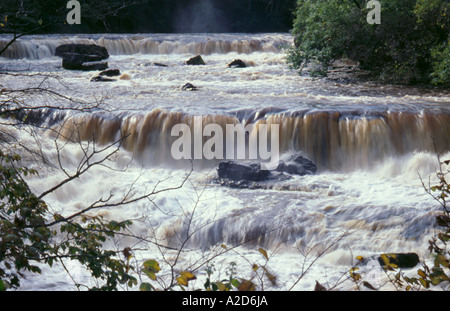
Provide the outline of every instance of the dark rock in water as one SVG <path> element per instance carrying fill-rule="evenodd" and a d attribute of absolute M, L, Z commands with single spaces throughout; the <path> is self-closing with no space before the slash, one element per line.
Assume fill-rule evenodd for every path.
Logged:
<path fill-rule="evenodd" d="M 270 170 L 261 170 L 261 167 L 259 163 L 243 164 L 232 161 L 228 161 L 219 163 L 218 174 L 219 178 L 225 178 L 230 179 L 236 181 L 243 181 L 241 180 L 250 181 L 263 181 L 267 179 L 270 174 Z"/>
<path fill-rule="evenodd" d="M 152 63 L 153 66 L 164 67 L 168 67 L 168 65 L 160 63 L 159 63 L 155 62 L 157 63 Z"/>
<path fill-rule="evenodd" d="M 62 65 L 64 69 L 71 70 L 93 71 L 104 70 L 108 68 L 108 63 L 106 62 L 100 62 L 94 61 L 90 62 L 82 61 L 82 58 L 77 58 L 72 55 L 72 56 L 65 58 L 63 58 Z"/>
<path fill-rule="evenodd" d="M 106 48 L 98 45 L 93 44 L 89 45 L 85 44 L 66 44 L 56 47 L 55 55 L 65 58 L 67 55 L 74 54 L 82 55 L 86 57 L 82 62 L 93 61 L 98 61 L 103 60 L 109 58 L 109 54 Z"/>
<path fill-rule="evenodd" d="M 284 172 L 289 174 L 302 175 L 313 174 L 317 171 L 317 167 L 316 164 L 302 156 L 296 156 L 286 163 L 284 161 L 280 161 L 278 166 L 275 170 L 279 172 Z"/>
<path fill-rule="evenodd" d="M 106 62 L 86 62 L 81 64 L 81 70 L 86 71 L 99 71 L 104 70 L 108 68 L 108 63 Z"/>
<path fill-rule="evenodd" d="M 397 265 L 400 268 L 412 268 L 421 262 L 420 261 L 419 256 L 415 253 L 390 253 L 386 254 L 383 255 L 386 255 L 390 263 Z M 377 259 L 381 266 L 387 265 L 386 264 L 381 256 L 380 255 Z"/>
<path fill-rule="evenodd" d="M 56 50 L 55 55 L 63 58 L 62 64 L 64 69 L 73 70 L 85 70 L 83 71 L 102 70 L 108 68 L 108 62 L 99 62 L 108 58 L 109 54 L 106 48 L 101 46 L 96 45 L 74 44 L 65 44 L 57 47 Z"/>
<path fill-rule="evenodd" d="M 182 86 L 182 90 L 185 91 L 196 91 L 197 89 L 197 87 L 190 83 L 186 83 L 186 84 Z"/>
<path fill-rule="evenodd" d="M 96 76 L 90 79 L 92 80 L 89 81 L 94 82 L 113 82 L 117 80 L 114 79 L 106 78 L 103 76 L 99 76 L 101 75 L 97 76 Z"/>
<path fill-rule="evenodd" d="M 189 65 L 205 65 L 205 63 L 203 59 L 200 55 L 198 55 L 196 56 L 191 58 L 186 62 L 188 66 Z"/>
<path fill-rule="evenodd" d="M 276 169 L 272 170 L 261 169 L 261 165 L 259 162 L 247 163 L 239 163 L 232 161 L 228 161 L 220 162 L 218 168 L 218 182 L 222 185 L 235 188 L 245 188 L 252 189 L 267 188 L 267 184 L 263 182 L 277 182 L 290 179 L 294 175 L 299 175 L 303 176 L 309 174 L 314 174 L 317 170 L 316 165 L 311 161 L 301 156 L 294 156 L 286 162 L 280 161 L 278 166 Z"/>
<path fill-rule="evenodd" d="M 121 73 L 119 69 L 111 69 L 107 70 L 100 72 L 99 76 L 109 76 L 107 77 L 120 76 L 121 74 Z"/>
<path fill-rule="evenodd" d="M 243 61 L 240 59 L 236 59 L 227 65 L 229 66 L 227 67 L 232 68 L 243 68 L 247 67 L 247 66 L 244 61 Z"/>

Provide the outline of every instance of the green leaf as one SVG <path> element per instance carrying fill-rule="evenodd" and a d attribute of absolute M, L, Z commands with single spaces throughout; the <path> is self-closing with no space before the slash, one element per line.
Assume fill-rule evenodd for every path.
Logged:
<path fill-rule="evenodd" d="M 232 285 L 237 288 L 239 287 L 240 283 L 237 279 L 232 279 L 231 282 Z"/>
<path fill-rule="evenodd" d="M 140 291 L 151 291 L 153 290 L 153 286 L 151 284 L 144 282 L 142 284 L 141 282 L 140 289 L 139 287 Z"/>
<path fill-rule="evenodd" d="M 445 268 L 449 268 L 450 266 L 449 260 L 448 260 L 444 254 L 441 253 L 436 256 L 435 261 L 436 264 L 444 266 Z"/>
<path fill-rule="evenodd" d="M 156 278 L 157 278 L 155 273 L 152 271 L 146 268 L 145 267 L 142 271 L 152 280 L 156 280 Z"/>
<path fill-rule="evenodd" d="M 155 273 L 158 273 L 161 269 L 158 262 L 156 260 L 150 259 L 152 260 L 148 260 L 143 263 L 144 268 L 149 269 L 147 270 L 151 271 Z"/>

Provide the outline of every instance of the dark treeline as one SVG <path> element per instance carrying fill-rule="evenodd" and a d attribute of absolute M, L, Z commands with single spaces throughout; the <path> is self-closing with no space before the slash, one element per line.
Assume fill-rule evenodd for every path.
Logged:
<path fill-rule="evenodd" d="M 66 7 L 69 0 L 2 0 L 0 4 L 0 20 L 4 26 L 0 27 L 0 32 L 24 32 L 36 30 L 41 33 L 139 33 L 152 32 L 156 33 L 219 32 L 286 32 L 292 28 L 293 14 L 296 4 L 296 0 L 108 0 L 79 0 L 81 7 L 81 25 L 70 25 L 66 23 L 66 16 L 70 10 Z"/>

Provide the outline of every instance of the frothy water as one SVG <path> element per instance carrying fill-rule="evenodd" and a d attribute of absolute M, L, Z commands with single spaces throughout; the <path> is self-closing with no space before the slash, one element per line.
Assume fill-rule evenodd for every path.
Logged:
<path fill-rule="evenodd" d="M 231 189 L 212 182 L 215 177 L 217 161 L 204 161 L 189 177 L 189 181 L 179 190 L 160 193 L 150 200 L 127 206 L 99 211 L 104 217 L 133 220 L 132 232 L 143 237 L 151 237 L 168 246 L 179 246 L 185 236 L 193 234 L 186 246 L 191 251 L 182 254 L 184 267 L 213 253 L 223 243 L 230 246 L 244 244 L 235 249 L 252 262 L 263 260 L 257 250 L 261 246 L 269 251 L 269 266 L 279 279 L 276 290 L 289 289 L 299 275 L 305 256 L 313 247 L 317 252 L 340 239 L 313 267 L 310 272 L 294 289 L 313 289 L 315 281 L 327 277 L 331 284 L 351 265 L 356 255 L 371 256 L 384 252 L 417 252 L 421 258 L 428 259 L 427 248 L 439 207 L 423 189 L 422 180 L 433 179 L 438 165 L 435 148 L 450 158 L 450 93 L 446 90 L 422 90 L 417 88 L 363 84 L 344 84 L 298 76 L 286 66 L 283 47 L 293 43 L 289 34 L 199 34 L 183 35 L 126 35 L 32 36 L 19 41 L 0 62 L 1 69 L 25 70 L 37 75 L 26 79 L 18 75 L 2 75 L 1 88 L 21 89 L 41 83 L 80 101 L 102 100 L 101 109 L 80 113 L 52 109 L 30 117 L 30 122 L 39 122 L 63 135 L 58 137 L 51 131 L 42 130 L 42 149 L 50 163 L 57 163 L 54 139 L 64 148 L 60 153 L 62 164 L 69 170 L 75 170 L 84 153 L 80 147 L 94 137 L 99 147 L 115 142 L 123 135 L 128 135 L 109 167 L 97 167 L 47 197 L 49 206 L 66 214 L 80 210 L 86 204 L 111 193 L 121 198 L 131 186 L 140 193 L 156 186 L 159 190 L 181 184 L 189 171 L 188 163 L 171 160 L 170 147 L 174 139 L 170 134 L 171 128 L 180 122 L 192 126 L 194 116 L 201 116 L 205 124 L 280 124 L 279 143 L 283 156 L 300 153 L 318 164 L 318 174 L 293 178 L 275 183 L 266 183 L 259 189 Z M 110 52 L 109 67 L 120 69 L 128 78 L 107 83 L 89 82 L 94 73 L 63 70 L 60 58 L 54 56 L 55 47 L 66 42 L 94 43 L 106 46 Z M 41 174 L 29 182 L 39 194 L 63 178 L 64 173 L 54 167 L 40 167 Z M 251 276 L 251 265 L 233 252 L 228 252 L 214 261 L 225 268 L 232 261 L 239 262 L 239 273 Z M 21 99 L 34 104 L 74 105 L 46 95 L 30 97 L 24 92 Z M 46 283 L 45 289 L 70 289 L 72 281 L 56 272 Z M 205 66 L 187 66 L 185 60 L 200 53 L 206 62 Z M 23 289 L 39 289 L 43 281 L 32 277 L 24 282 Z M 239 58 L 250 64 L 245 68 L 228 68 L 227 63 Z M 135 254 L 142 260 L 154 255 L 157 248 Z M 35 146 L 32 136 L 19 134 L 22 143 Z M 188 82 L 195 84 L 197 91 L 182 91 L 181 87 Z M 118 247 L 134 246 L 135 240 L 122 239 Z M 88 280 L 81 269 L 78 277 Z M 48 74 L 60 76 L 60 80 L 52 78 Z"/>

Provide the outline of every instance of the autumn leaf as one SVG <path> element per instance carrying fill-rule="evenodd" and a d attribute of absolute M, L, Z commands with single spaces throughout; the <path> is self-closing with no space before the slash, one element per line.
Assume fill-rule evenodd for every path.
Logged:
<path fill-rule="evenodd" d="M 188 271 L 182 271 L 180 274 L 180 276 L 176 278 L 178 284 L 183 286 L 187 286 L 189 281 L 197 279 L 196 278 L 196 276 L 192 273 Z"/>
<path fill-rule="evenodd" d="M 244 280 L 239 284 L 238 289 L 240 291 L 255 291 L 256 287 L 256 286 L 252 281 L 248 280 Z"/>
<path fill-rule="evenodd" d="M 265 260 L 269 260 L 268 255 L 266 251 L 267 250 L 262 249 L 264 248 L 259 248 L 259 252 L 267 259 Z"/>

